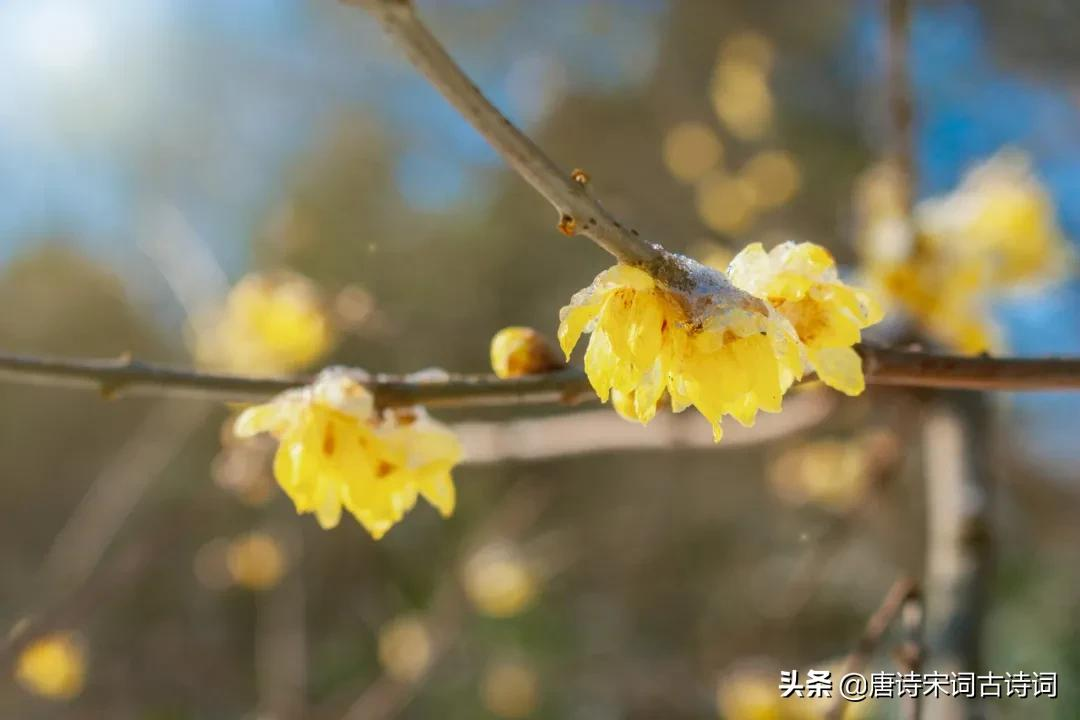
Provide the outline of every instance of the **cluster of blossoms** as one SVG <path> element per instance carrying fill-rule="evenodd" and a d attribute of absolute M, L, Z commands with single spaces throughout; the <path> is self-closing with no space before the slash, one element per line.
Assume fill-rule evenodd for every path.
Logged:
<path fill-rule="evenodd" d="M 810 243 L 783 243 L 767 254 L 759 243 L 750 245 L 735 257 L 724 274 L 679 256 L 691 287 L 677 290 L 662 284 L 641 269 L 619 264 L 603 272 L 560 311 L 559 341 L 568 358 L 583 333 L 590 333 L 584 370 L 599 397 L 605 402 L 610 398 L 621 415 L 647 424 L 666 390 L 676 413 L 692 405 L 713 425 L 715 439 L 720 440 L 722 416 L 730 415 L 745 426 L 753 424 L 757 411 L 779 412 L 783 395 L 809 366 L 824 383 L 853 396 L 864 390 L 861 360 L 852 347 L 860 338 L 862 329 L 880 320 L 880 313 L 866 294 L 840 282 L 833 258 L 822 248 Z"/>
<path fill-rule="evenodd" d="M 675 289 L 640 268 L 619 264 L 603 272 L 561 311 L 558 339 L 567 359 L 584 332 L 590 334 L 584 369 L 598 396 L 625 417 L 647 424 L 666 392 L 676 413 L 692 405 L 710 422 L 719 441 L 723 416 L 730 415 L 744 425 L 752 425 L 759 410 L 779 413 L 784 393 L 811 368 L 824 383 L 853 396 L 864 391 L 861 359 L 852 346 L 860 340 L 862 329 L 878 321 L 880 313 L 865 294 L 840 282 L 833 258 L 823 248 L 809 243 L 784 243 L 767 253 L 759 243 L 748 246 L 722 272 L 680 256 L 672 256 L 683 282 Z M 279 441 L 272 472 L 301 513 L 313 512 L 323 527 L 337 526 L 344 507 L 376 538 L 383 536 L 422 496 L 446 516 L 454 509 L 454 488 L 450 473 L 463 451 L 454 434 L 419 408 L 379 410 L 359 377 L 339 368 L 324 371 L 311 386 L 286 392 L 268 403 L 245 410 L 235 421 L 234 433 L 243 438 L 267 431 Z M 492 340 L 491 357 L 496 375 L 503 378 L 549 372 L 564 365 L 538 332 L 515 326 L 502 331 Z"/>
<path fill-rule="evenodd" d="M 896 174 L 888 167 L 878 168 L 863 181 L 859 196 L 862 219 L 860 246 L 867 281 L 890 305 L 911 315 L 937 342 L 966 354 L 1001 349 L 1000 333 L 992 318 L 990 306 L 995 297 L 1051 282 L 1063 276 L 1070 264 L 1068 246 L 1056 220 L 1054 206 L 1049 195 L 1032 172 L 1028 159 L 1017 151 L 1005 150 L 969 172 L 958 188 L 949 195 L 920 202 L 915 208 L 913 229 L 906 226 L 898 197 Z"/>
<path fill-rule="evenodd" d="M 380 538 L 413 507 L 421 495 L 445 517 L 452 513 L 456 495 L 450 471 L 462 458 L 462 449 L 453 432 L 418 408 L 376 409 L 374 398 L 354 372 L 333 368 L 323 371 L 312 385 L 285 392 L 268 403 L 247 408 L 237 419 L 234 428 L 236 435 L 246 438 L 267 431 L 279 441 L 273 465 L 274 476 L 301 513 L 314 513 L 321 527 L 332 528 L 338 524 L 344 507 L 376 538 Z"/>

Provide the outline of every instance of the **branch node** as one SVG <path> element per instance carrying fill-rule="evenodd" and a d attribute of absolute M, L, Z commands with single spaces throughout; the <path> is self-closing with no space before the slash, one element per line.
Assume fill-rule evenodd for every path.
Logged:
<path fill-rule="evenodd" d="M 590 180 L 590 177 L 587 172 L 579 168 L 575 168 L 572 172 L 570 177 L 574 182 L 583 187 L 587 186 Z"/>
<path fill-rule="evenodd" d="M 576 233 L 577 225 L 575 220 L 570 214 L 563 214 L 561 217 L 557 227 L 559 231 L 568 237 L 573 237 Z"/>

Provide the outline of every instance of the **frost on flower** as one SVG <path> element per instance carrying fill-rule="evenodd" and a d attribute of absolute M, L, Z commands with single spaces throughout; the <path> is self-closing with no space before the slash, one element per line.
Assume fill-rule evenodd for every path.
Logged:
<path fill-rule="evenodd" d="M 766 252 L 760 243 L 750 244 L 731 261 L 727 273 L 734 285 L 766 301 L 790 322 L 803 345 L 809 364 L 826 384 L 849 395 L 860 395 L 865 388 L 861 359 L 852 346 L 860 341 L 863 328 L 880 321 L 882 312 L 865 292 L 848 286 L 839 280 L 834 259 L 825 249 L 815 244 L 785 242 Z"/>
<path fill-rule="evenodd" d="M 234 428 L 237 435 L 244 438 L 266 431 L 280 442 L 274 458 L 274 477 L 295 504 L 298 513 L 314 513 L 322 528 L 337 526 L 343 508 L 355 516 L 375 539 L 382 537 L 422 496 L 446 517 L 454 510 L 455 491 L 450 472 L 462 457 L 462 449 L 455 435 L 444 425 L 429 417 L 423 408 L 391 409 L 377 413 L 371 393 L 344 369 L 334 368 L 322 372 L 311 386 L 288 391 L 267 403 L 249 408 L 238 417 Z"/>
<path fill-rule="evenodd" d="M 677 255 L 690 281 L 688 289 L 673 289 L 658 282 L 642 270 L 620 263 L 599 274 L 590 286 L 578 292 L 560 313 L 559 342 L 567 358 L 583 333 L 590 333 L 584 367 L 593 387 L 603 402 L 611 398 L 622 415 L 647 423 L 655 414 L 657 403 L 666 389 L 676 413 L 692 405 L 713 425 L 715 438 L 720 439 L 722 415 L 731 415 L 744 425 L 752 424 L 758 409 L 778 413 L 783 393 L 802 373 L 803 365 L 798 342 L 790 323 L 764 302 L 733 286 L 723 274 Z"/>
<path fill-rule="evenodd" d="M 325 356 L 332 344 L 332 331 L 317 289 L 308 279 L 290 272 L 270 275 L 250 275 L 242 279 L 231 291 L 222 307 L 193 319 L 191 327 L 195 359 L 201 367 L 240 373 L 270 375 L 293 372 L 308 366 Z"/>
<path fill-rule="evenodd" d="M 863 214 L 860 245 L 866 277 L 885 300 L 909 314 L 936 340 L 958 351 L 973 353 L 1001 348 L 1000 334 L 989 309 L 994 298 L 1021 289 L 1037 287 L 1060 279 L 1072 266 L 1072 257 L 1056 218 L 1056 212 L 1049 194 L 1034 175 L 1026 155 L 1007 149 L 970 171 L 958 188 L 945 197 L 923 200 L 915 209 L 913 232 L 897 233 L 883 200 L 891 194 L 890 185 L 895 179 L 884 169 L 877 169 L 864 180 L 858 199 Z"/>

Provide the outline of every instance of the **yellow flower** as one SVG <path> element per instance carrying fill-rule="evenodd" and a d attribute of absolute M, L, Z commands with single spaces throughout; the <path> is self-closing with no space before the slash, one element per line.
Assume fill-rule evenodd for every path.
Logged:
<path fill-rule="evenodd" d="M 536 574 L 521 556 L 519 551 L 513 546 L 505 543 L 493 543 L 482 548 L 469 558 L 464 568 L 463 583 L 467 597 L 478 611 L 488 616 L 503 618 L 518 614 L 527 608 L 535 598 L 538 584 Z"/>
<path fill-rule="evenodd" d="M 737 669 L 722 677 L 717 689 L 716 700 L 721 717 L 725 720 L 824 720 L 828 715 L 834 699 L 820 696 L 808 697 L 804 690 L 802 698 L 793 694 L 784 698 L 778 687 L 779 672 L 770 672 L 758 667 L 746 667 Z M 851 720 L 862 720 L 870 715 L 874 709 L 874 701 L 867 699 L 857 702 L 842 700 L 844 707 L 842 717 Z M 835 684 L 843 674 L 842 665 L 834 663 L 820 663 L 814 668 L 828 671 Z M 806 683 L 807 670 L 799 670 L 797 683 Z"/>
<path fill-rule="evenodd" d="M 401 682 L 412 683 L 422 678 L 429 668 L 433 654 L 433 640 L 425 622 L 419 615 L 404 615 L 396 618 L 379 628 L 377 651 L 379 663 L 389 676 Z"/>
<path fill-rule="evenodd" d="M 1006 149 L 970 171 L 956 190 L 945 198 L 924 200 L 917 208 L 917 226 L 942 253 L 953 253 L 980 260 L 987 268 L 986 281 L 996 288 L 1008 288 L 1056 279 L 1068 265 L 1068 252 L 1065 238 L 1056 220 L 1056 212 L 1050 195 L 1033 174 L 1029 157 L 1014 149 Z"/>
<path fill-rule="evenodd" d="M 501 378 L 511 378 L 534 374 L 539 374 L 562 368 L 563 364 L 546 338 L 532 328 L 515 326 L 502 329 L 492 339 L 490 349 L 491 364 L 495 375 Z"/>
<path fill-rule="evenodd" d="M 42 697 L 59 700 L 68 700 L 78 696 L 84 686 L 86 660 L 83 646 L 72 633 L 52 633 L 35 640 L 20 653 L 16 666 L 16 679 L 26 690 Z"/>
<path fill-rule="evenodd" d="M 234 430 L 239 437 L 249 437 L 264 431 L 273 434 L 280 442 L 274 458 L 274 476 L 301 513 L 314 512 L 322 528 L 336 527 L 344 506 L 376 539 L 381 537 L 414 506 L 419 494 L 445 516 L 452 514 L 456 497 L 450 470 L 461 460 L 462 450 L 457 438 L 447 427 L 429 417 L 422 408 L 396 409 L 377 414 L 372 396 L 360 382 L 343 369 L 333 368 L 322 372 L 312 386 L 287 391 L 268 403 L 248 408 L 237 419 Z"/>
<path fill-rule="evenodd" d="M 311 282 L 302 276 L 291 274 L 250 275 L 241 280 L 231 291 L 223 307 L 216 311 L 194 319 L 192 326 L 196 362 L 204 368 L 249 374 L 281 374 L 295 371 L 314 363 L 329 351 L 332 340 L 330 325 L 317 291 Z"/>
<path fill-rule="evenodd" d="M 678 290 L 662 285 L 641 269 L 619 264 L 599 274 L 590 286 L 578 292 L 560 313 L 559 342 L 568 357 L 584 331 L 591 333 L 585 357 L 585 372 L 602 402 L 613 396 L 622 412 L 645 424 L 654 416 L 659 399 L 666 388 L 676 413 L 693 404 L 712 425 L 717 441 L 721 435 L 721 417 L 727 413 L 746 426 L 753 423 L 757 410 L 779 412 L 783 393 L 803 373 L 798 341 L 789 323 L 762 301 L 734 287 L 724 275 L 687 258 L 677 258 L 687 272 L 690 289 Z"/>
<path fill-rule="evenodd" d="M 849 395 L 860 395 L 865 388 L 861 359 L 852 346 L 860 341 L 862 329 L 881 320 L 881 311 L 866 293 L 848 286 L 839 280 L 834 259 L 825 249 L 812 243 L 784 242 L 767 253 L 759 242 L 747 246 L 731 262 L 727 274 L 735 286 L 767 301 L 790 322 L 804 346 L 808 361 L 823 382 Z"/>
<path fill-rule="evenodd" d="M 821 440 L 794 447 L 783 452 L 772 462 L 768 476 L 774 489 L 781 499 L 796 504 L 812 503 L 837 512 L 847 512 L 860 503 L 872 481 L 873 461 L 868 443 Z"/>
<path fill-rule="evenodd" d="M 254 590 L 264 590 L 274 587 L 280 580 L 285 571 L 286 565 L 285 556 L 278 543 L 273 537 L 265 533 L 254 532 L 235 540 L 230 544 L 226 552 L 226 564 L 233 581 L 239 585 Z"/>
<path fill-rule="evenodd" d="M 1022 288 L 1048 283 L 1060 278 L 1073 265 L 1073 256 L 1057 223 L 1050 196 L 1034 176 L 1026 156 L 1007 149 L 972 170 L 952 194 L 920 202 L 915 211 L 915 227 L 900 233 L 896 202 L 888 202 L 896 178 L 877 169 L 862 182 L 858 199 L 862 213 L 859 247 L 867 280 L 888 302 L 910 315 L 930 336 L 949 347 L 969 354 L 1001 348 L 1000 333 L 989 308 L 994 297 Z"/>

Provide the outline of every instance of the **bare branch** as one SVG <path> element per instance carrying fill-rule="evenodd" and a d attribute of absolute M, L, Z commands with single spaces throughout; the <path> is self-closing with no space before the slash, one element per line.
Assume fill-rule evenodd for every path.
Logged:
<path fill-rule="evenodd" d="M 909 578 L 903 577 L 894 582 L 877 610 L 871 615 L 855 647 L 845 660 L 839 676 L 842 677 L 850 673 L 860 672 L 877 648 L 886 631 L 906 603 L 916 592 L 914 582 Z M 825 716 L 826 720 L 839 720 L 848 704 L 838 693 Z"/>
<path fill-rule="evenodd" d="M 159 395 L 166 394 L 240 401 L 266 399 L 286 390 L 310 383 L 311 377 L 261 378 L 202 372 L 142 362 L 123 357 L 116 359 L 75 359 L 43 358 L 0 353 L 0 379 L 54 386 L 71 386 L 97 388 L 109 397 L 128 391 Z M 420 404 L 432 406 L 487 406 L 524 403 L 571 402 L 591 391 L 586 377 L 580 370 L 569 368 L 547 374 L 511 379 L 500 379 L 488 374 L 450 375 L 445 379 L 427 381 L 399 376 L 377 375 L 365 384 L 381 407 L 410 406 Z"/>
<path fill-rule="evenodd" d="M 203 372 L 143 362 L 124 357 L 115 359 L 53 358 L 0 353 L 0 379 L 18 383 L 96 388 L 109 398 L 123 392 L 217 398 L 232 401 L 262 400 L 311 381 L 310 377 L 262 378 Z M 1080 390 L 1080 358 L 1004 358 L 933 355 L 911 350 L 878 348 L 864 345 L 855 347 L 862 357 L 867 383 L 876 385 L 1011 391 Z M 381 407 L 424 405 L 435 407 L 469 407 L 526 404 L 573 403 L 594 397 L 584 371 L 569 367 L 550 373 L 503 380 L 488 374 L 450 374 L 441 379 L 429 380 L 397 375 L 376 375 L 364 383 Z"/>
<path fill-rule="evenodd" d="M 922 672 L 925 657 L 924 644 L 924 605 L 919 590 L 915 589 L 907 595 L 901 609 L 901 625 L 904 637 L 897 654 L 902 669 L 908 674 L 913 673 L 917 675 Z M 919 693 L 913 693 L 901 698 L 899 717 L 903 720 L 920 720 L 923 714 L 923 702 Z M 938 702 L 942 698 L 930 698 L 927 702 Z"/>
<path fill-rule="evenodd" d="M 582 171 L 566 172 L 559 169 L 532 140 L 511 123 L 477 88 L 420 19 L 412 3 L 404 0 L 347 0 L 368 10 L 403 51 L 414 66 L 502 156 L 511 168 L 554 206 L 560 216 L 559 229 L 566 235 L 583 234 L 622 262 L 647 268 L 655 276 L 668 279 L 679 269 L 668 261 L 668 255 L 661 247 L 642 240 L 635 231 L 623 226 L 594 199 L 586 189 L 588 178 Z"/>
<path fill-rule="evenodd" d="M 900 177 L 900 190 L 909 221 L 916 191 L 916 174 L 914 146 L 914 92 L 911 82 L 909 63 L 911 16 L 910 0 L 887 0 L 887 15 L 886 61 L 888 104 L 890 117 L 891 147 L 892 161 Z"/>
<path fill-rule="evenodd" d="M 905 349 L 882 348 L 860 344 L 856 349 L 863 358 L 863 370 L 868 384 L 878 385 L 978 390 L 1030 391 L 1043 390 L 1080 390 L 1080 358 L 1062 357 L 1032 358 L 1002 358 L 983 355 L 979 356 L 940 355 Z"/>

